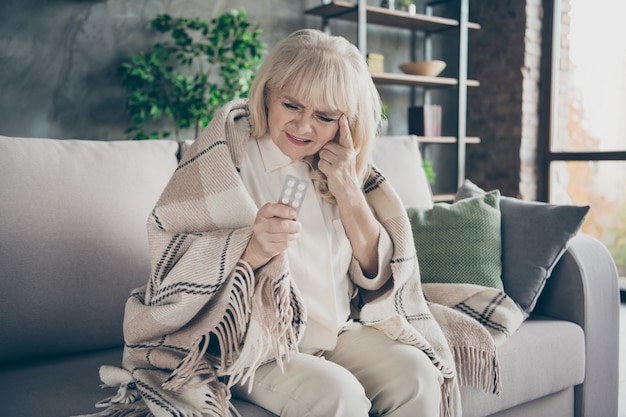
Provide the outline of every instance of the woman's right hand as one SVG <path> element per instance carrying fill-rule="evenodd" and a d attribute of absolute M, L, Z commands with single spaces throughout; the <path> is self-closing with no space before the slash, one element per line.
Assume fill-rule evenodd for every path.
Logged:
<path fill-rule="evenodd" d="M 253 226 L 253 234 L 243 254 L 242 259 L 248 263 L 255 270 L 264 265 L 272 259 L 276 255 L 286 250 L 297 238 L 301 229 L 301 225 L 296 219 L 296 210 L 283 204 L 277 203 L 266 203 L 257 213 Z"/>

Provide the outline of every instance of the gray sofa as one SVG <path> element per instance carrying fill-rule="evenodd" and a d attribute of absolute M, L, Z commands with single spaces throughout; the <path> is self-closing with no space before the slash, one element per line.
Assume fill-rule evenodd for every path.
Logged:
<path fill-rule="evenodd" d="M 95 411 L 94 403 L 114 393 L 109 389 L 99 389 L 98 366 L 104 364 L 119 365 L 121 357 L 123 309 L 130 290 L 145 283 L 150 269 L 145 225 L 148 214 L 177 164 L 180 146 L 173 141 L 111 142 L 13 138 L 0 136 L 0 363 L 0 415 L 7 417 L 63 417 Z M 533 314 L 499 350 L 503 390 L 502 397 L 462 388 L 463 416 L 558 416 L 613 417 L 617 416 L 619 303 L 615 265 L 604 246 L 594 238 L 581 234 L 574 238 L 550 277 Z M 424 179 L 414 138 L 408 137 L 377 144 L 379 164 L 409 205 L 416 181 Z M 250 404 L 235 400 L 236 406 L 244 417 L 272 415 Z"/>

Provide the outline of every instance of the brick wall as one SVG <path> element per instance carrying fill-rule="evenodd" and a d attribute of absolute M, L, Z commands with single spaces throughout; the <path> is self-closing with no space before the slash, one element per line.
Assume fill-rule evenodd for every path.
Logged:
<path fill-rule="evenodd" d="M 481 24 L 482 30 L 470 36 L 469 77 L 477 79 L 482 83 L 479 89 L 470 89 L 468 96 L 468 135 L 481 137 L 480 145 L 468 145 L 466 177 L 486 189 L 500 189 L 504 195 L 516 196 L 526 199 L 535 199 L 537 195 L 537 150 L 539 119 L 539 77 L 541 64 L 542 20 L 543 9 L 541 0 L 483 0 L 471 2 L 470 19 Z"/>

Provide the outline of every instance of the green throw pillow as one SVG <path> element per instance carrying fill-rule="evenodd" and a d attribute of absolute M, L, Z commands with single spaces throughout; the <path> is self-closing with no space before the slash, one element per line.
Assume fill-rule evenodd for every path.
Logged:
<path fill-rule="evenodd" d="M 499 206 L 500 194 L 498 189 L 483 195 L 461 201 L 454 204 L 438 203 L 431 209 L 408 208 L 407 212 L 411 223 L 421 275 L 422 283 L 466 283 L 496 288 L 502 290 L 503 286 L 501 275 L 502 270 L 501 255 L 501 216 Z"/>

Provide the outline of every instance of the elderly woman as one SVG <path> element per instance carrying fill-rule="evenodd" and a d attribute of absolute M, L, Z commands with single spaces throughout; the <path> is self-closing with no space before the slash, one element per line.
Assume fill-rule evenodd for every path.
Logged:
<path fill-rule="evenodd" d="M 380 100 L 363 57 L 349 41 L 314 30 L 299 30 L 276 45 L 260 67 L 248 99 L 227 104 L 185 154 L 150 217 L 148 227 L 153 263 L 149 284 L 134 291 L 127 304 L 124 327 L 126 346 L 122 369 L 104 367 L 101 373 L 106 384 L 122 386 L 117 396 L 103 403 L 109 416 L 132 410 L 132 415 L 223 416 L 232 412 L 231 393 L 284 417 L 438 416 L 452 413 L 454 368 L 448 346 L 422 295 L 410 224 L 399 199 L 384 178 L 369 163 L 380 120 Z M 301 203 L 289 205 L 279 201 L 286 177 L 304 180 L 307 187 Z"/>
<path fill-rule="evenodd" d="M 308 317 L 303 337 L 299 344 L 300 353 L 292 356 L 282 370 L 275 361 L 257 369 L 251 394 L 238 387 L 235 393 L 281 416 L 366 416 L 370 413 L 387 416 L 435 416 L 439 414 L 441 374 L 422 351 L 393 340 L 374 328 L 362 326 L 351 320 L 350 303 L 356 287 L 378 291 L 391 277 L 390 263 L 393 245 L 387 232 L 378 221 L 368 204 L 362 187 L 369 173 L 368 165 L 380 118 L 380 99 L 364 61 L 358 50 L 343 38 L 328 36 L 311 29 L 295 33 L 275 47 L 256 76 L 248 102 L 253 139 L 248 142 L 240 173 L 247 190 L 260 208 L 255 219 L 252 236 L 242 257 L 256 270 L 278 254 L 285 252 L 295 286 L 300 290 Z M 308 179 L 311 183 L 300 212 L 277 202 L 284 178 L 289 175 Z"/>

